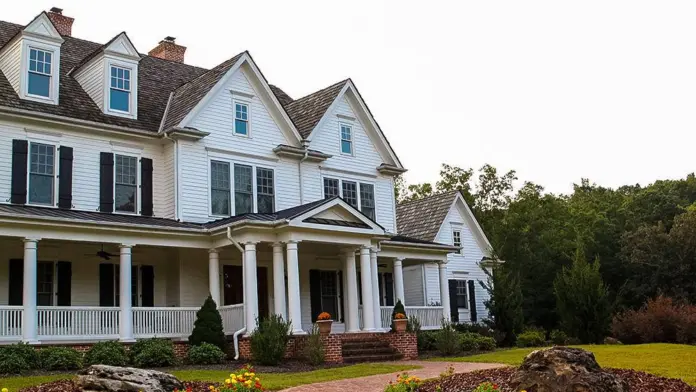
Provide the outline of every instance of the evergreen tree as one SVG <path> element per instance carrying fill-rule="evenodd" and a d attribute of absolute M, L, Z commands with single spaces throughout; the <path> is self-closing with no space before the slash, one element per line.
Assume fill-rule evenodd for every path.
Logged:
<path fill-rule="evenodd" d="M 392 321 L 391 325 L 393 331 L 395 329 L 394 324 L 395 315 L 398 313 L 403 313 L 405 317 L 406 315 L 405 307 L 399 298 L 397 302 L 394 307 L 392 313 Z"/>
<path fill-rule="evenodd" d="M 515 344 L 517 334 L 522 330 L 524 322 L 523 309 L 523 298 L 519 276 L 505 269 L 500 265 L 495 265 L 491 270 L 481 267 L 488 278 L 486 283 L 479 281 L 480 285 L 488 292 L 490 299 L 484 302 L 492 319 L 483 321 L 499 335 L 498 341 L 501 346 L 511 346 Z"/>
<path fill-rule="evenodd" d="M 222 319 L 218 311 L 215 302 L 210 295 L 205 301 L 203 305 L 196 315 L 197 318 L 194 324 L 194 328 L 189 338 L 189 344 L 196 346 L 207 343 L 217 346 L 224 352 L 226 351 L 226 342 L 223 328 Z"/>

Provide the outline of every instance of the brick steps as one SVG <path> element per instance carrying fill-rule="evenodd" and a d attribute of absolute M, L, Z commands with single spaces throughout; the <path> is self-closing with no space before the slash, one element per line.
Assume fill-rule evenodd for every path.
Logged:
<path fill-rule="evenodd" d="M 403 355 L 396 350 L 386 341 L 371 337 L 364 338 L 345 340 L 342 344 L 343 363 L 393 361 L 402 359 Z"/>

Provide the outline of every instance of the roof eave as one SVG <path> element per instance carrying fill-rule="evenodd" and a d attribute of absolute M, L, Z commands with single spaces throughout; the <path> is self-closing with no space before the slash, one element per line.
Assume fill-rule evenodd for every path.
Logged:
<path fill-rule="evenodd" d="M 285 158 L 296 159 L 304 159 L 311 162 L 321 162 L 332 157 L 332 155 L 313 150 L 284 145 L 279 145 L 272 150 L 277 156 Z"/>
<path fill-rule="evenodd" d="M 442 244 L 437 244 L 435 243 L 431 244 L 415 243 L 411 242 L 395 241 L 387 240 L 389 241 L 382 241 L 381 244 L 383 246 L 388 246 L 406 248 L 419 248 L 435 250 L 440 250 L 447 251 L 447 253 L 451 253 L 459 251 L 460 248 L 454 246 Z"/>
<path fill-rule="evenodd" d="M 210 135 L 210 132 L 203 131 L 193 128 L 188 128 L 172 127 L 164 132 L 164 134 L 174 139 L 181 140 L 195 141 L 200 140 L 209 135 Z"/>
<path fill-rule="evenodd" d="M 379 173 L 387 175 L 396 176 L 400 175 L 408 171 L 407 170 L 407 169 L 399 167 L 385 163 L 382 163 L 381 165 L 376 168 Z"/>

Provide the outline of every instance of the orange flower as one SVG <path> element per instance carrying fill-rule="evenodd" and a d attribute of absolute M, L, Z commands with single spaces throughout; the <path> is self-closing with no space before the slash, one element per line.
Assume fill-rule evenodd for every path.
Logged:
<path fill-rule="evenodd" d="M 405 319 L 406 319 L 406 315 L 402 313 L 397 313 L 394 315 L 394 319 L 400 320 Z"/>
<path fill-rule="evenodd" d="M 324 312 L 320 313 L 317 319 L 318 320 L 320 321 L 331 320 L 331 315 L 327 312 Z"/>

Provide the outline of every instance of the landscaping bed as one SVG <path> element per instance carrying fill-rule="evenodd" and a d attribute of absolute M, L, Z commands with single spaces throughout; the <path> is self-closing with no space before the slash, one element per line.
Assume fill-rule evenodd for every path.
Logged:
<path fill-rule="evenodd" d="M 501 392 L 513 392 L 513 389 L 509 387 L 509 381 L 516 369 L 512 367 L 502 368 L 478 371 L 469 373 L 461 373 L 450 376 L 440 380 L 429 381 L 423 384 L 418 388 L 417 392 L 436 392 L 439 385 L 442 392 L 468 392 L 473 391 L 476 387 L 485 382 L 497 384 Z M 627 381 L 632 392 L 696 392 L 696 387 L 689 385 L 681 380 L 662 377 L 638 371 L 622 369 L 604 369 L 608 372 L 618 375 Z"/>
<path fill-rule="evenodd" d="M 82 392 L 82 390 L 77 387 L 74 381 L 70 380 L 62 380 L 48 383 L 37 386 L 21 389 L 20 392 Z M 209 386 L 216 384 L 205 382 L 184 382 L 186 392 L 210 392 Z"/>

